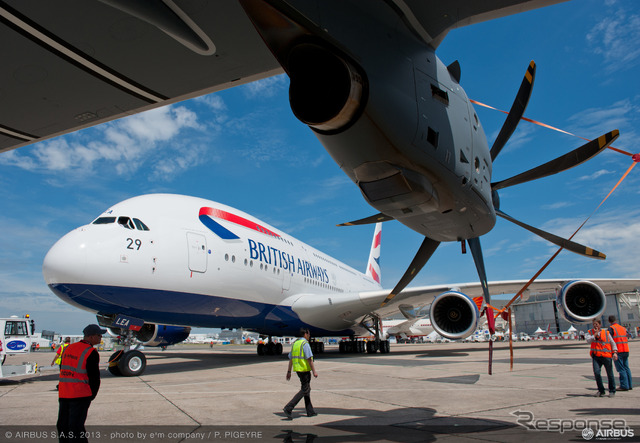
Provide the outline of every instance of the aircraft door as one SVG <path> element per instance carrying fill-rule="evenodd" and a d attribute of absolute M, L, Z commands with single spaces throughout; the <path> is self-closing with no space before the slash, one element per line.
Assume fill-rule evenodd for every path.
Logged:
<path fill-rule="evenodd" d="M 206 238 L 201 234 L 191 232 L 187 232 L 188 252 L 188 264 L 190 271 L 195 272 L 204 273 L 207 269 L 207 253 Z"/>
<path fill-rule="evenodd" d="M 284 271 L 283 272 L 283 280 L 282 287 L 283 291 L 288 291 L 290 288 L 290 286 L 292 275 L 291 271 L 286 270 Z"/>

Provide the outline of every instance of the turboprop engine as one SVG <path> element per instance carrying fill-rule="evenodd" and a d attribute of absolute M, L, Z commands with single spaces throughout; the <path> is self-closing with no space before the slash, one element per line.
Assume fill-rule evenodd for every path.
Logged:
<path fill-rule="evenodd" d="M 587 323 L 602 315 L 606 306 L 606 298 L 604 293 L 599 286 L 589 281 L 577 280 L 566 284 L 561 288 L 557 290 L 556 295 L 557 308 L 560 314 L 570 323 Z"/>
<path fill-rule="evenodd" d="M 430 309 L 430 315 L 431 323 L 436 332 L 447 339 L 456 340 L 465 338 L 472 334 L 476 329 L 478 324 L 479 314 L 478 308 L 473 300 L 465 294 L 453 291 L 449 291 L 442 294 L 435 298 Z"/>

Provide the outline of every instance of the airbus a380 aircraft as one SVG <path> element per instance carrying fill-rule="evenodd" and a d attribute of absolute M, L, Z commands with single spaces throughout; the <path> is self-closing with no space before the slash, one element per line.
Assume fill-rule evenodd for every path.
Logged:
<path fill-rule="evenodd" d="M 482 297 L 481 283 L 443 285 L 406 289 L 383 308 L 380 304 L 390 292 L 380 285 L 380 265 L 381 227 L 376 225 L 366 272 L 362 273 L 267 224 L 241 211 L 216 202 L 180 195 L 153 194 L 133 198 L 116 204 L 89 224 L 76 229 L 59 240 L 46 255 L 43 266 L 45 280 L 54 293 L 68 303 L 97 314 L 99 322 L 115 332 L 151 345 L 177 343 L 188 337 L 190 327 L 242 328 L 271 336 L 295 335 L 301 326 L 310 327 L 314 336 L 355 336 L 375 334 L 377 340 L 368 342 L 368 352 L 389 352 L 388 341 L 383 340 L 379 319 L 401 311 L 405 312 L 430 304 L 430 318 L 434 329 L 447 338 L 458 339 L 472 334 L 478 324 L 479 310 L 472 297 Z M 585 321 L 602 314 L 605 307 L 605 291 L 625 291 L 640 286 L 640 280 L 561 281 L 545 280 L 534 283 L 530 291 L 550 293 L 564 284 L 558 294 L 559 309 L 571 321 Z M 127 349 L 112 356 L 111 372 L 123 375 L 139 375 L 147 365 L 140 351 Z M 524 282 L 492 282 L 492 293 L 514 293 Z M 271 344 L 269 349 L 258 348 L 259 352 L 282 353 L 282 346 Z M 364 346 L 352 341 L 345 349 L 364 352 Z"/>

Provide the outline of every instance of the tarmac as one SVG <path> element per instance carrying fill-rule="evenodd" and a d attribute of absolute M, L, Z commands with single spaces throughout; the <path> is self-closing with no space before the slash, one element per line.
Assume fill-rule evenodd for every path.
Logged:
<path fill-rule="evenodd" d="M 587 342 L 557 340 L 514 343 L 513 369 L 510 369 L 509 343 L 494 343 L 492 375 L 488 374 L 488 343 L 392 344 L 390 354 L 340 354 L 334 345 L 316 358 L 317 379 L 312 379 L 312 400 L 318 416 L 307 418 L 302 401 L 289 421 L 281 410 L 300 387 L 296 376 L 286 382 L 287 356 L 257 356 L 255 345 L 177 345 L 165 351 L 146 349 L 147 369 L 140 377 L 114 377 L 105 369 L 110 352 L 101 351 L 102 384 L 97 398 L 92 403 L 86 423 L 90 442 L 135 442 L 142 441 L 183 442 L 197 441 L 236 442 L 304 441 L 331 442 L 416 442 L 631 441 L 640 440 L 640 340 L 630 341 L 630 365 L 637 389 L 598 399 Z M 43 370 L 37 375 L 0 380 L 0 441 L 56 441 L 55 426 L 57 415 L 57 372 L 48 367 L 54 354 L 40 351 L 28 355 L 7 357 L 6 364 L 18 364 L 23 360 L 36 361 Z"/>

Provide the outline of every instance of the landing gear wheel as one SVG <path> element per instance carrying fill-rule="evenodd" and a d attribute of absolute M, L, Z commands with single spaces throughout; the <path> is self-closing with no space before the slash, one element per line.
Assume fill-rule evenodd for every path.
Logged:
<path fill-rule="evenodd" d="M 111 355 L 108 361 L 108 369 L 111 374 L 115 376 L 120 376 L 122 375 L 119 368 L 118 364 L 120 359 L 124 353 L 123 351 L 117 351 Z"/>
<path fill-rule="evenodd" d="M 266 347 L 263 343 L 259 343 L 257 346 L 257 354 L 260 356 L 262 356 L 266 354 Z"/>
<path fill-rule="evenodd" d="M 278 342 L 278 343 L 275 344 L 274 353 L 276 355 L 282 355 L 283 349 L 283 348 L 282 344 Z"/>
<path fill-rule="evenodd" d="M 146 358 L 142 352 L 134 350 L 125 353 L 120 359 L 118 363 L 118 367 L 122 376 L 137 376 L 141 375 L 144 371 L 146 367 Z"/>

